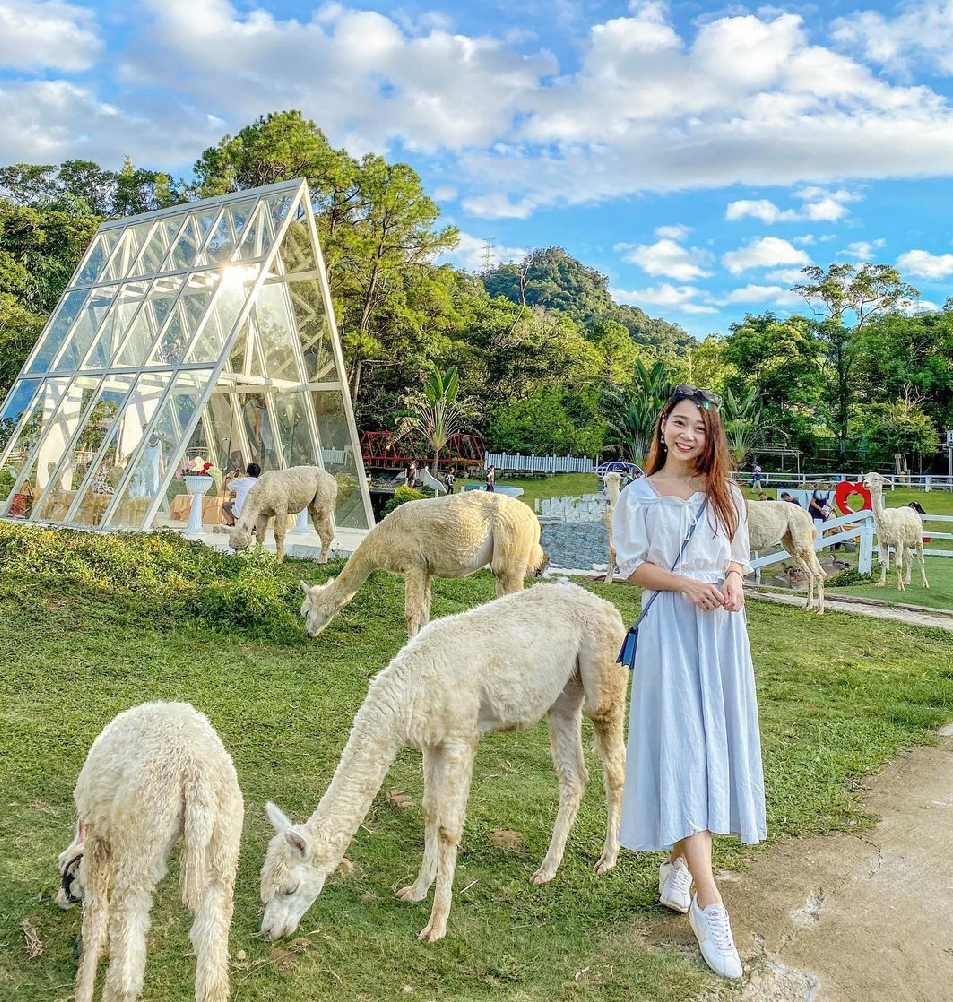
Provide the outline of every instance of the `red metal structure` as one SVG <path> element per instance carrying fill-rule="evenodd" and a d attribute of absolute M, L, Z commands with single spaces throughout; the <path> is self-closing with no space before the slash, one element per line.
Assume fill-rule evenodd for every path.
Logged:
<path fill-rule="evenodd" d="M 429 460 L 428 447 L 415 442 L 408 436 L 397 438 L 393 431 L 366 431 L 361 434 L 360 444 L 365 468 L 378 469 L 398 469 L 410 463 L 414 459 Z M 453 467 L 460 468 L 483 467 L 484 444 L 480 436 L 459 434 L 451 437 L 446 447 L 440 453 L 440 468 Z"/>

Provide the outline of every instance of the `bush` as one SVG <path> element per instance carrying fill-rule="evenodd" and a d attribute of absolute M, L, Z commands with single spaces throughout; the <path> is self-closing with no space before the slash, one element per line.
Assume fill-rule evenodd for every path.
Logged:
<path fill-rule="evenodd" d="M 422 499 L 425 496 L 418 490 L 404 486 L 400 486 L 396 488 L 394 497 L 385 504 L 383 511 L 385 517 L 395 510 L 399 506 L 410 501 Z"/>
<path fill-rule="evenodd" d="M 858 584 L 871 583 L 873 579 L 871 573 L 859 573 L 856 568 L 850 567 L 828 578 L 825 583 L 825 587 L 840 587 Z"/>

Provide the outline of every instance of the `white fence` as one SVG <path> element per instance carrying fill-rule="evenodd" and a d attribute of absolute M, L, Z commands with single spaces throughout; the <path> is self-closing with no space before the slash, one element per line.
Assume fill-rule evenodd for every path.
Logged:
<path fill-rule="evenodd" d="M 527 473 L 588 472 L 595 472 L 596 466 L 593 460 L 587 457 L 555 456 L 534 456 L 515 454 L 495 454 L 487 453 L 484 458 L 484 470 L 491 465 L 495 466 L 498 472 Z"/>
<path fill-rule="evenodd" d="M 839 530 L 836 534 L 826 535 L 819 534 L 814 545 L 817 552 L 841 542 L 859 541 L 858 568 L 859 573 L 870 573 L 872 569 L 875 526 L 871 511 L 860 511 L 823 522 L 823 531 L 827 532 L 835 528 Z M 924 536 L 931 540 L 953 540 L 953 532 L 935 531 L 929 527 L 934 523 L 953 523 L 953 516 L 924 514 Z M 785 550 L 781 549 L 763 556 L 757 552 L 751 562 L 756 572 L 756 581 L 760 583 L 761 569 L 788 560 L 790 556 Z M 953 557 L 953 547 L 946 549 L 927 546 L 924 547 L 924 555 Z M 879 557 L 883 560 L 882 549 Z"/>
<path fill-rule="evenodd" d="M 833 485 L 845 480 L 852 483 L 861 481 L 868 470 L 859 473 L 801 474 L 778 472 L 760 474 L 761 484 L 764 488 L 782 484 L 786 485 L 797 484 L 809 490 L 818 485 Z M 911 475 L 906 476 L 892 475 L 884 475 L 889 489 L 904 488 L 918 489 L 927 491 L 936 490 L 949 491 L 953 490 L 953 477 L 936 475 Z M 746 471 L 732 471 L 732 479 L 749 487 L 753 476 Z"/>

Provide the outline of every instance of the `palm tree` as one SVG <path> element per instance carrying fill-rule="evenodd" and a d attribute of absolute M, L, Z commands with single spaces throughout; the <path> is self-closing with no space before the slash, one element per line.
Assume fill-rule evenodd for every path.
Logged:
<path fill-rule="evenodd" d="M 740 468 L 752 451 L 760 432 L 761 405 L 756 388 L 752 388 L 745 394 L 734 395 L 730 389 L 726 388 L 722 411 L 724 426 L 730 451 L 737 467 Z"/>
<path fill-rule="evenodd" d="M 602 407 L 603 415 L 610 429 L 610 441 L 618 447 L 623 458 L 644 466 L 658 414 L 671 394 L 673 387 L 663 362 L 656 362 L 650 369 L 639 359 L 635 366 L 630 384 L 626 386 L 610 385 L 603 393 Z"/>
<path fill-rule="evenodd" d="M 426 442 L 433 456 L 431 473 L 436 475 L 441 451 L 447 444 L 451 437 L 460 431 L 464 420 L 471 411 L 467 401 L 457 399 L 458 379 L 456 367 L 441 373 L 435 364 L 424 388 L 423 398 L 407 400 L 411 410 L 403 417 L 398 432 L 398 438 L 414 433 Z"/>

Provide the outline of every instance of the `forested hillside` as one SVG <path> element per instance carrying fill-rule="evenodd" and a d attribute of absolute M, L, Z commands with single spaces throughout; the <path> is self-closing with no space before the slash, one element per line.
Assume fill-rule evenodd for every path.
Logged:
<path fill-rule="evenodd" d="M 128 162 L 117 172 L 83 160 L 50 165 L 13 165 L 0 169 L 0 393 L 9 387 L 101 220 L 304 175 L 311 189 L 359 424 L 362 429 L 392 429 L 434 369 L 457 369 L 464 422 L 495 450 L 642 456 L 654 408 L 675 381 L 689 380 L 722 392 L 738 463 L 767 446 L 795 447 L 816 464 L 861 460 L 892 465 L 896 453 L 912 468 L 935 462 L 940 433 L 953 425 L 953 303 L 939 311 L 909 316 L 902 310 L 913 291 L 888 264 L 804 269 L 805 311 L 783 318 L 764 312 L 698 342 L 678 326 L 612 300 L 607 277 L 557 247 L 535 249 L 521 262 L 501 264 L 477 275 L 441 262 L 458 240 L 412 168 L 369 153 L 359 159 L 331 146 L 318 126 L 292 111 L 267 115 L 199 155 L 190 178 L 178 179 Z"/>

